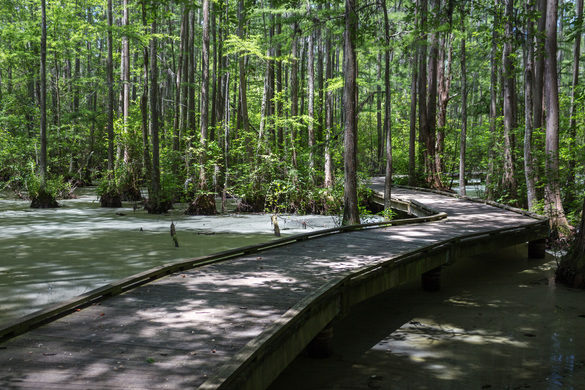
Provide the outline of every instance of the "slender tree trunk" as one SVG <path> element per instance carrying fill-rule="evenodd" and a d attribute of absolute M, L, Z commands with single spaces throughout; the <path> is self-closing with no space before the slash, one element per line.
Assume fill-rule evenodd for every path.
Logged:
<path fill-rule="evenodd" d="M 534 162 L 532 152 L 533 120 L 533 114 L 534 110 L 533 106 L 534 98 L 533 90 L 534 82 L 534 23 L 529 19 L 526 26 L 527 32 L 527 37 L 525 47 L 525 69 L 524 73 L 525 99 L 525 116 L 524 149 L 524 166 L 526 185 L 528 210 L 533 211 L 537 200 L 536 195 L 536 188 L 534 170 Z M 528 16 L 534 12 L 534 0 L 527 0 L 525 4 Z"/>
<path fill-rule="evenodd" d="M 203 191 L 207 190 L 206 170 L 205 169 L 207 149 L 209 101 L 208 95 L 209 93 L 209 60 L 210 38 L 209 29 L 210 25 L 209 20 L 209 0 L 202 0 L 203 25 L 202 34 L 202 68 L 201 83 L 200 106 L 200 146 L 202 150 L 199 160 L 200 167 L 199 178 L 199 189 Z"/>
<path fill-rule="evenodd" d="M 558 231 L 562 234 L 567 234 L 569 226 L 565 216 L 561 198 L 559 179 L 559 113 L 557 59 L 557 12 L 558 0 L 553 0 L 548 2 L 546 17 L 545 66 L 544 85 L 545 89 L 544 93 L 546 110 L 546 133 L 545 156 L 545 170 L 547 180 L 545 190 L 545 206 L 552 229 Z"/>
<path fill-rule="evenodd" d="M 333 129 L 334 101 L 333 91 L 328 88 L 326 92 L 325 111 L 325 137 L 324 160 L 324 186 L 329 189 L 333 187 L 333 167 L 331 151 L 331 144 L 332 140 L 331 135 Z M 326 43 L 325 56 L 326 54 L 326 78 L 328 81 L 332 79 L 333 75 L 333 57 L 330 32 L 328 32 Z"/>
<path fill-rule="evenodd" d="M 315 183 L 314 171 L 315 167 L 315 154 L 314 152 L 315 142 L 314 121 L 315 123 L 314 106 L 314 30 L 308 35 L 307 76 L 308 111 L 308 122 L 307 126 L 308 130 L 309 164 L 310 177 L 312 183 Z M 310 3 L 308 0 L 306 5 L 309 16 L 311 15 L 311 8 Z"/>
<path fill-rule="evenodd" d="M 41 31 L 40 54 L 40 135 L 40 145 L 39 168 L 39 172 L 42 190 L 46 188 L 47 178 L 47 134 L 46 111 L 46 51 L 47 41 L 46 30 L 47 26 L 46 17 L 46 4 L 45 0 L 41 0 Z"/>
<path fill-rule="evenodd" d="M 515 89 L 515 66 L 513 58 L 512 39 L 513 41 L 513 4 L 514 0 L 505 0 L 505 37 L 503 51 L 503 68 L 504 102 L 503 108 L 504 120 L 504 159 L 502 183 L 503 190 L 508 200 L 516 204 L 518 200 L 517 195 L 517 180 L 516 180 L 513 144 L 513 132 L 516 126 L 515 113 L 516 92 Z"/>
<path fill-rule="evenodd" d="M 412 68 L 410 95 L 410 114 L 409 151 L 408 178 L 408 183 L 411 187 L 416 185 L 416 126 L 417 119 L 416 115 L 417 101 L 417 85 L 418 73 L 417 69 L 418 65 L 418 55 L 416 50 L 412 50 L 412 63 L 411 70 Z"/>
<path fill-rule="evenodd" d="M 577 110 L 576 95 L 576 91 L 578 87 L 579 77 L 580 53 L 581 40 L 582 36 L 580 30 L 575 36 L 573 52 L 572 86 L 571 91 L 571 98 L 569 118 L 569 137 L 571 144 L 571 148 L 570 149 L 572 152 L 568 162 L 567 175 L 567 185 L 568 189 L 567 194 L 567 203 L 569 203 L 575 198 L 575 172 L 576 160 L 580 157 L 574 152 L 578 149 L 577 142 L 577 129 L 576 116 Z M 577 0 L 576 5 L 576 25 L 580 28 L 582 27 L 583 19 L 583 0 Z"/>
<path fill-rule="evenodd" d="M 187 61 L 187 56 L 185 55 L 187 38 L 186 33 L 188 30 L 188 12 L 187 7 L 184 7 L 181 20 L 180 31 L 180 38 L 178 62 L 177 70 L 175 79 L 176 84 L 175 97 L 175 107 L 173 133 L 173 150 L 178 152 L 180 148 L 181 126 L 183 121 L 182 119 L 182 115 L 185 111 L 183 108 L 183 103 L 182 99 L 184 87 L 184 62 Z"/>
<path fill-rule="evenodd" d="M 298 39 L 297 37 L 298 23 L 294 22 L 292 26 L 293 30 L 291 48 L 290 80 L 290 103 L 291 105 L 290 112 L 292 123 L 290 126 L 291 146 L 291 153 L 292 165 L 296 170 L 297 164 L 296 137 L 296 123 L 298 112 L 298 58 Z"/>
<path fill-rule="evenodd" d="M 124 134 L 128 134 L 128 124 L 130 104 L 130 59 L 129 40 L 127 34 L 122 35 L 121 71 L 122 91 L 123 95 L 122 104 L 122 109 L 124 130 Z M 123 0 L 123 21 L 122 23 L 124 27 L 128 28 L 129 24 L 129 19 L 128 0 Z M 128 164 L 130 159 L 129 152 L 129 147 L 125 142 L 124 146 L 123 159 L 126 164 Z"/>
<path fill-rule="evenodd" d="M 149 90 L 150 128 L 150 134 L 152 145 L 152 164 L 150 190 L 147 209 L 149 213 L 160 213 L 166 211 L 161 204 L 160 181 L 160 158 L 159 135 L 159 122 L 158 99 L 158 72 L 157 49 L 157 19 L 155 13 L 151 26 L 150 53 L 150 86 Z"/>
<path fill-rule="evenodd" d="M 442 157 L 445 151 L 445 129 L 447 121 L 447 108 L 450 98 L 449 94 L 452 76 L 451 71 L 453 47 L 452 43 L 453 39 L 453 35 L 451 32 L 448 36 L 443 38 L 442 49 L 439 58 L 439 64 L 438 85 L 439 89 L 438 94 L 437 136 L 436 139 L 435 165 L 437 173 L 441 173 L 445 171 L 444 161 Z M 447 58 L 445 60 L 445 54 Z"/>
<path fill-rule="evenodd" d="M 357 72 L 358 74 L 355 46 L 358 26 L 358 20 L 356 12 L 356 0 L 346 0 L 345 5 L 345 29 L 344 52 L 344 72 L 345 78 L 344 91 L 345 133 L 344 145 L 345 149 L 344 156 L 344 170 L 345 176 L 343 225 L 359 224 L 360 220 L 358 208 L 357 187 L 357 105 L 358 98 L 357 79 Z"/>
<path fill-rule="evenodd" d="M 383 122 L 382 124 L 382 89 L 380 84 L 377 84 L 376 89 L 376 118 L 377 140 L 377 152 L 376 171 L 381 173 L 383 169 L 384 147 Z M 383 53 L 379 52 L 377 58 L 377 76 L 378 80 L 382 80 L 382 54 Z"/>
<path fill-rule="evenodd" d="M 462 31 L 461 46 L 461 92 L 462 96 L 461 107 L 461 120 L 462 122 L 460 140 L 459 181 L 459 195 L 466 195 L 466 182 L 465 178 L 466 158 L 467 119 L 467 80 L 466 57 L 466 47 L 465 12 L 464 8 L 465 6 L 463 3 L 461 11 L 461 27 Z"/>
<path fill-rule="evenodd" d="M 419 67 L 418 76 L 418 98 L 419 120 L 419 141 L 418 168 L 422 177 L 425 167 L 426 145 L 424 141 L 428 139 L 427 94 L 427 36 L 426 32 L 427 0 L 418 0 L 418 6 L 419 22 L 421 34 L 419 38 L 420 42 L 418 62 Z"/>
<path fill-rule="evenodd" d="M 391 120 L 391 103 L 392 103 L 390 83 L 390 71 L 391 55 L 389 45 L 390 47 L 390 32 L 388 12 L 385 0 L 382 0 L 381 4 L 382 6 L 384 18 L 384 30 L 386 46 L 384 55 L 385 59 L 385 72 L 384 76 L 385 98 L 384 134 L 386 134 L 386 161 L 384 195 L 384 209 L 389 210 L 391 209 L 391 202 L 392 170 L 392 143 Z"/>
<path fill-rule="evenodd" d="M 494 187 L 496 181 L 494 177 L 495 152 L 496 134 L 497 102 L 497 87 L 498 83 L 497 76 L 497 56 L 496 58 L 498 34 L 497 35 L 499 21 L 498 14 L 498 10 L 499 0 L 494 0 L 494 16 L 492 34 L 490 57 L 490 96 L 489 119 L 489 130 L 488 170 L 486 176 L 486 181 L 485 185 L 486 191 L 486 199 L 490 200 L 494 200 Z"/>
<path fill-rule="evenodd" d="M 245 56 L 240 56 L 238 61 L 239 65 L 239 84 L 240 114 L 242 128 L 247 137 L 249 129 L 248 109 L 247 98 L 246 69 L 246 65 Z M 238 7 L 238 36 L 240 39 L 244 39 L 244 21 L 245 17 L 244 0 L 240 0 Z"/>
<path fill-rule="evenodd" d="M 113 51 L 112 30 L 113 23 L 112 6 L 112 0 L 108 0 L 107 5 L 107 21 L 108 25 L 107 38 L 107 47 L 108 47 L 106 64 L 107 86 L 108 91 L 107 112 L 107 120 L 108 150 L 108 170 L 112 171 L 114 167 L 114 138 L 113 125 L 114 103 L 113 78 L 113 62 L 112 55 Z"/>
<path fill-rule="evenodd" d="M 424 157 L 427 180 L 427 184 L 432 188 L 442 188 L 442 183 L 435 169 L 435 163 L 434 158 L 435 154 L 436 134 L 437 90 L 438 51 L 438 32 L 432 32 L 430 40 L 430 46 L 428 68 L 428 79 L 427 124 L 427 128 L 425 140 L 425 152 Z M 432 0 L 433 14 L 438 15 L 440 11 L 440 0 Z"/>

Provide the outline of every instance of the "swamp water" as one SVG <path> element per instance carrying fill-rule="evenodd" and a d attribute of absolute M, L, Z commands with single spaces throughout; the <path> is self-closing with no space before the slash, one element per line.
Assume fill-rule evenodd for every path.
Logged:
<path fill-rule="evenodd" d="M 89 291 L 121 278 L 161 265 L 248 245 L 275 240 L 269 214 L 230 214 L 214 216 L 187 216 L 183 214 L 186 205 L 178 205 L 166 215 L 149 215 L 143 210 L 133 210 L 133 203 L 125 203 L 126 207 L 114 209 L 100 208 L 94 189 L 84 188 L 79 191 L 77 199 L 60 201 L 61 207 L 57 209 L 31 209 L 29 201 L 0 198 L 0 323 L 22 316 Z M 337 217 L 308 215 L 304 216 L 283 215 L 278 217 L 282 236 L 332 227 L 337 224 Z M 170 235 L 171 220 L 176 226 L 179 248 L 175 247 Z"/>
<path fill-rule="evenodd" d="M 366 389 L 418 390 L 467 389 L 508 389 L 585 390 L 585 292 L 555 285 L 553 273 L 556 263 L 551 258 L 535 260 L 526 258 L 526 246 L 519 246 L 494 253 L 459 260 L 443 270 L 441 290 L 437 292 L 424 292 L 416 282 L 389 291 L 354 308 L 349 315 L 334 325 L 333 356 L 323 359 L 312 359 L 302 353 L 272 385 L 271 390 Z"/>

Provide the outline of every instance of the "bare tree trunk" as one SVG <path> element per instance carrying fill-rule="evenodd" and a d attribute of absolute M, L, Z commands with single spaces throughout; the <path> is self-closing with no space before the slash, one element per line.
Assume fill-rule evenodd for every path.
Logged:
<path fill-rule="evenodd" d="M 462 36 L 461 43 L 461 86 L 462 92 L 461 113 L 462 117 L 461 119 L 462 123 L 460 139 L 460 153 L 459 176 L 459 195 L 466 195 L 465 167 L 466 163 L 466 148 L 467 126 L 467 80 L 466 57 L 466 51 L 465 8 L 464 10 L 465 4 L 462 4 L 461 15 L 462 20 L 461 21 Z"/>
<path fill-rule="evenodd" d="M 314 30 L 308 35 L 308 41 L 307 72 L 307 83 L 308 105 L 308 118 L 309 120 L 307 125 L 308 131 L 309 162 L 309 169 L 311 182 L 315 183 L 314 171 L 315 167 L 315 155 L 314 150 L 315 144 L 314 119 Z M 311 6 L 308 0 L 306 5 L 308 14 L 311 15 Z"/>
<path fill-rule="evenodd" d="M 412 70 L 410 96 L 410 121 L 409 144 L 409 154 L 408 177 L 408 184 L 412 186 L 416 185 L 416 123 L 417 119 L 416 115 L 417 101 L 417 85 L 418 73 L 417 69 L 418 65 L 418 55 L 416 50 L 413 50 L 412 55 Z"/>
<path fill-rule="evenodd" d="M 325 100 L 325 137 L 324 160 L 325 160 L 324 167 L 324 184 L 325 188 L 333 188 L 333 167 L 331 151 L 331 136 L 333 124 L 333 99 L 334 101 L 333 91 L 327 88 Z M 331 80 L 333 76 L 333 57 L 330 33 L 329 31 L 327 36 L 325 54 L 327 59 L 326 62 L 326 79 Z"/>
<path fill-rule="evenodd" d="M 130 103 L 130 59 L 129 42 L 127 34 L 122 35 L 121 64 L 121 70 L 122 92 L 123 95 L 122 100 L 122 112 L 123 118 L 124 134 L 128 134 L 128 123 Z M 123 18 L 122 23 L 124 27 L 129 27 L 129 21 L 128 0 L 123 0 Z M 125 144 L 123 154 L 123 160 L 127 165 L 129 162 L 129 146 Z"/>
<path fill-rule="evenodd" d="M 505 37 L 503 51 L 503 66 L 504 100 L 503 110 L 504 118 L 504 159 L 502 183 L 503 190 L 508 200 L 516 204 L 518 200 L 517 195 L 517 182 L 516 178 L 512 134 L 516 125 L 515 114 L 516 91 L 515 90 L 515 66 L 513 58 L 512 39 L 513 41 L 513 0 L 504 0 L 506 5 L 505 10 Z"/>
<path fill-rule="evenodd" d="M 381 4 L 382 6 L 384 18 L 384 28 L 386 47 L 384 55 L 385 55 L 385 72 L 384 76 L 385 96 L 385 107 L 384 128 L 384 132 L 386 135 L 386 160 L 385 175 L 384 198 L 384 210 L 391 210 L 391 203 L 392 169 L 392 143 L 391 120 L 391 105 L 390 70 L 391 55 L 389 45 L 390 47 L 390 31 L 386 1 L 382 0 Z"/>
<path fill-rule="evenodd" d="M 582 34 L 579 31 L 575 36 L 573 52 L 572 86 L 571 93 L 569 132 L 569 136 L 571 140 L 571 147 L 569 150 L 573 151 L 568 161 L 567 176 L 567 185 L 568 189 L 567 194 L 567 201 L 568 203 L 574 199 L 575 195 L 575 170 L 576 160 L 579 158 L 574 151 L 578 149 L 577 142 L 577 137 L 576 110 L 577 105 L 575 100 L 576 98 L 576 91 L 578 87 L 579 77 L 580 50 Z M 576 25 L 581 27 L 583 22 L 583 0 L 577 0 L 576 7 Z"/>
<path fill-rule="evenodd" d="M 486 176 L 486 181 L 485 185 L 486 191 L 486 199 L 490 200 L 494 200 L 494 185 L 495 181 L 494 174 L 494 166 L 495 154 L 494 147 L 496 140 L 496 128 L 497 106 L 497 87 L 498 83 L 497 76 L 497 61 L 496 57 L 498 34 L 497 35 L 499 21 L 497 8 L 498 9 L 499 0 L 494 0 L 494 9 L 495 9 L 492 34 L 492 45 L 490 53 L 490 67 L 491 71 L 490 80 L 490 97 L 489 120 L 489 131 L 488 170 Z"/>
<path fill-rule="evenodd" d="M 107 86 L 108 90 L 107 113 L 107 124 L 106 122 L 108 139 L 108 170 L 112 171 L 114 167 L 114 143 L 113 120 L 114 102 L 113 79 L 113 68 L 112 51 L 113 53 L 112 30 L 113 19 L 112 12 L 112 0 L 108 0 L 107 5 L 107 21 L 108 25 L 107 38 L 107 47 L 108 47 L 106 64 Z"/>
<path fill-rule="evenodd" d="M 344 171 L 345 175 L 343 225 L 359 224 L 360 220 L 358 208 L 357 187 L 357 97 L 358 92 L 357 85 L 357 73 L 358 73 L 355 49 L 355 43 L 358 25 L 358 20 L 356 12 L 356 0 L 346 0 L 345 7 L 344 73 L 345 77 L 344 92 L 345 130 L 344 148 L 345 146 L 344 159 Z"/>
<path fill-rule="evenodd" d="M 246 69 L 245 64 L 245 57 L 240 55 L 239 60 L 239 96 L 241 124 L 245 134 L 247 135 L 249 130 L 248 108 L 247 99 Z M 245 17 L 244 0 L 240 0 L 238 7 L 238 36 L 240 39 L 244 39 L 244 21 Z"/>
<path fill-rule="evenodd" d="M 46 4 L 45 0 L 41 0 L 41 31 L 40 54 L 40 137 L 40 145 L 39 168 L 39 172 L 42 190 L 46 188 L 47 180 L 47 134 L 46 111 L 46 51 L 47 41 L 46 30 L 47 26 L 46 17 Z"/>
<path fill-rule="evenodd" d="M 546 122 L 545 167 L 546 176 L 547 180 L 545 190 L 545 206 L 550 222 L 552 229 L 564 234 L 568 232 L 569 226 L 565 216 L 561 199 L 559 179 L 559 113 L 557 59 L 557 12 L 558 0 L 553 0 L 548 2 L 546 17 L 545 66 L 544 85 L 545 90 Z"/>
<path fill-rule="evenodd" d="M 156 36 L 157 30 L 157 19 L 155 13 L 151 26 L 151 32 L 152 36 L 150 40 L 150 48 L 149 52 L 150 56 L 150 78 L 149 99 L 150 119 L 149 123 L 150 127 L 150 134 L 152 145 L 152 162 L 151 179 L 148 203 L 147 208 L 148 212 L 157 214 L 166 211 L 161 204 L 160 177 L 160 158 L 159 135 L 159 122 L 158 99 L 158 72 L 157 49 L 157 40 Z"/>
<path fill-rule="evenodd" d="M 428 68 L 428 90 L 427 113 L 427 130 L 425 133 L 426 136 L 424 142 L 425 148 L 424 158 L 427 184 L 432 188 L 442 188 L 441 180 L 436 171 L 434 158 L 435 154 L 436 132 L 437 92 L 438 49 L 438 32 L 431 32 L 430 45 Z M 440 8 L 440 0 L 432 0 L 433 13 L 438 16 Z"/>
<path fill-rule="evenodd" d="M 533 114 L 534 110 L 533 105 L 534 98 L 533 94 L 534 78 L 534 23 L 529 19 L 526 27 L 527 33 L 527 37 L 525 45 L 525 70 L 524 74 L 525 90 L 525 121 L 524 144 L 524 167 L 527 192 L 528 210 L 533 211 L 537 200 L 536 195 L 536 188 L 534 170 L 534 164 L 532 152 L 533 120 Z M 527 0 L 525 3 L 527 14 L 531 15 L 534 11 L 534 0 Z"/>
<path fill-rule="evenodd" d="M 449 94 L 452 76 L 451 71 L 453 47 L 452 43 L 454 34 L 450 33 L 447 37 L 443 36 L 439 59 L 438 90 L 438 104 L 437 129 L 435 159 L 435 168 L 438 173 L 444 172 L 445 168 L 443 160 L 443 156 L 445 148 L 445 129 L 447 121 L 447 108 L 450 98 Z M 445 60 L 445 54 L 447 58 Z"/>
<path fill-rule="evenodd" d="M 380 84 L 377 84 L 376 89 L 376 118 L 377 140 L 377 152 L 376 171 L 381 173 L 383 168 L 384 146 L 383 124 L 382 121 L 382 89 Z M 382 80 L 382 54 L 383 53 L 379 52 L 377 58 L 377 76 L 378 80 Z"/>
<path fill-rule="evenodd" d="M 185 55 L 186 49 L 187 35 L 189 21 L 188 20 L 188 12 L 187 7 L 184 6 L 181 20 L 180 31 L 180 35 L 179 52 L 177 70 L 175 80 L 176 84 L 175 97 L 175 106 L 173 136 L 173 150 L 177 152 L 180 148 L 180 140 L 182 129 L 181 127 L 184 120 L 181 115 L 186 112 L 183 107 L 184 105 L 182 100 L 185 81 L 184 80 L 185 68 L 184 64 L 189 58 Z"/>
<path fill-rule="evenodd" d="M 418 92 L 419 126 L 419 141 L 418 168 L 422 175 L 424 173 L 426 148 L 425 141 L 428 137 L 427 96 L 427 36 L 426 32 L 427 0 L 418 0 L 418 4 L 419 22 L 421 34 L 419 38 L 420 42 L 418 57 L 419 64 L 418 77 Z"/>
<path fill-rule="evenodd" d="M 291 48 L 290 83 L 290 97 L 291 105 L 290 112 L 292 123 L 290 126 L 291 148 L 291 154 L 292 164 L 295 169 L 297 166 L 296 137 L 296 123 L 298 112 L 298 57 L 298 45 L 297 30 L 299 29 L 297 21 L 292 26 L 293 30 Z"/>

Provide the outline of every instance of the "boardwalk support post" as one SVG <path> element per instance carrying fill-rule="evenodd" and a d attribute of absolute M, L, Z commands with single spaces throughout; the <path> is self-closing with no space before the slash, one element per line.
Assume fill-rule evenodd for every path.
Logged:
<path fill-rule="evenodd" d="M 325 358 L 331 356 L 333 352 L 332 348 L 333 332 L 333 328 L 331 324 L 329 324 L 311 341 L 307 347 L 307 351 L 310 357 L 317 358 Z"/>
<path fill-rule="evenodd" d="M 528 257 L 531 258 L 536 259 L 540 259 L 545 258 L 545 249 L 546 239 L 542 239 L 534 240 L 529 242 L 528 245 Z"/>
<path fill-rule="evenodd" d="M 438 291 L 440 288 L 441 267 L 438 267 L 426 272 L 421 275 L 421 280 L 422 288 L 426 291 Z"/>

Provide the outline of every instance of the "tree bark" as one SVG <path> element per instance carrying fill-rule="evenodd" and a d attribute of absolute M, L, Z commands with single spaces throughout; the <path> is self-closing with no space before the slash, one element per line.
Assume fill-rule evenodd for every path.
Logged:
<path fill-rule="evenodd" d="M 130 55 L 128 34 L 124 34 L 122 37 L 121 62 L 122 99 L 122 110 L 124 134 L 128 134 L 128 123 L 130 104 Z M 125 28 L 128 28 L 129 24 L 129 19 L 128 0 L 123 0 L 123 14 L 122 23 Z M 126 164 L 129 163 L 129 146 L 124 142 L 123 160 Z"/>
<path fill-rule="evenodd" d="M 503 51 L 503 73 L 504 95 L 503 113 L 504 117 L 504 158 L 502 182 L 502 188 L 507 199 L 514 204 L 518 203 L 517 192 L 517 181 L 516 177 L 512 134 L 516 126 L 515 109 L 516 98 L 515 83 L 515 66 L 513 58 L 512 39 L 513 41 L 513 0 L 505 0 L 505 35 Z"/>
<path fill-rule="evenodd" d="M 464 4 L 462 4 L 461 16 L 462 20 L 461 21 L 462 36 L 461 43 L 461 92 L 462 96 L 461 107 L 461 120 L 462 122 L 460 140 L 460 153 L 459 176 L 459 195 L 466 195 L 466 182 L 465 178 L 466 158 L 467 119 L 467 80 L 466 57 L 466 46 L 465 13 Z"/>
<path fill-rule="evenodd" d="M 585 289 L 585 197 L 581 211 L 582 218 L 578 228 L 578 232 L 567 255 L 563 257 L 556 272 L 556 280 L 566 284 L 571 287 Z"/>
<path fill-rule="evenodd" d="M 314 154 L 315 140 L 314 123 L 315 119 L 314 114 L 314 38 L 314 28 L 308 37 L 307 71 L 307 83 L 308 105 L 308 122 L 307 126 L 308 134 L 309 162 L 310 181 L 314 184 L 315 182 L 314 172 L 315 166 L 315 152 Z M 308 0 L 306 4 L 307 13 L 311 18 L 311 6 Z"/>
<path fill-rule="evenodd" d="M 529 19 L 526 26 L 527 36 L 525 47 L 525 69 L 524 73 L 525 91 L 525 116 L 524 149 L 524 166 L 528 209 L 533 212 L 537 201 L 536 194 L 536 187 L 534 171 L 534 161 L 532 151 L 533 121 L 533 116 L 534 110 L 533 106 L 534 98 L 533 90 L 534 82 L 534 23 Z M 534 12 L 534 0 L 527 0 L 525 4 L 528 16 Z"/>
<path fill-rule="evenodd" d="M 494 176 L 495 155 L 496 131 L 497 105 L 497 87 L 498 83 L 497 76 L 497 56 L 496 58 L 498 36 L 499 14 L 498 8 L 499 4 L 499 0 L 494 0 L 494 16 L 492 34 L 490 57 L 490 95 L 489 118 L 488 169 L 486 176 L 486 182 L 485 186 L 486 190 L 486 200 L 494 200 L 495 179 Z"/>
<path fill-rule="evenodd" d="M 290 126 L 291 148 L 291 156 L 292 164 L 295 169 L 297 168 L 296 133 L 296 123 L 298 112 L 298 41 L 297 34 L 299 27 L 296 21 L 292 26 L 293 31 L 291 39 L 291 53 L 290 76 L 290 80 L 289 84 L 290 90 L 290 99 L 291 103 L 290 113 L 292 122 Z"/>
<path fill-rule="evenodd" d="M 579 77 L 580 53 L 581 40 L 582 36 L 581 31 L 583 20 L 583 0 L 577 0 L 576 5 L 576 24 L 579 28 L 579 32 L 575 36 L 573 51 L 573 60 L 571 98 L 569 118 L 569 136 L 571 147 L 569 150 L 572 152 L 568 162 L 567 173 L 567 203 L 569 203 L 575 198 L 575 172 L 576 160 L 580 157 L 574 152 L 578 149 L 577 140 L 577 132 L 576 113 L 577 109 L 576 98 L 576 91 L 578 87 Z"/>
<path fill-rule="evenodd" d="M 47 178 L 47 134 L 46 111 L 46 53 L 47 39 L 46 30 L 47 26 L 46 19 L 46 4 L 45 0 L 41 0 L 41 31 L 40 54 L 40 135 L 40 145 L 39 168 L 39 172 L 42 189 L 46 188 Z"/>
<path fill-rule="evenodd" d="M 393 168 L 392 163 L 392 143 L 391 120 L 391 107 L 392 99 L 391 95 L 390 74 L 391 53 L 390 50 L 390 30 L 387 6 L 385 0 L 382 0 L 381 3 L 383 11 L 384 23 L 384 31 L 386 47 L 384 55 L 385 59 L 384 87 L 385 89 L 385 104 L 384 127 L 383 132 L 386 136 L 386 154 L 385 180 L 384 193 L 384 210 L 391 210 L 391 193 Z"/>
<path fill-rule="evenodd" d="M 331 151 L 331 144 L 332 140 L 331 135 L 333 129 L 334 99 L 333 92 L 328 88 L 326 92 L 325 101 L 325 136 L 324 159 L 324 184 L 325 188 L 333 188 L 333 167 Z M 328 81 L 332 79 L 333 75 L 333 56 L 330 32 L 328 32 L 326 43 L 325 56 L 326 54 L 326 78 Z"/>
<path fill-rule="evenodd" d="M 418 54 L 416 50 L 412 50 L 412 70 L 410 92 L 410 112 L 409 151 L 408 178 L 408 183 L 411 187 L 416 185 L 416 129 L 417 118 L 416 114 L 417 102 L 417 85 L 418 73 L 417 69 L 418 65 Z"/>
<path fill-rule="evenodd" d="M 106 71 L 108 95 L 107 104 L 107 124 L 106 122 L 108 139 L 108 170 L 112 171 L 114 167 L 114 137 L 113 126 L 114 102 L 113 79 L 113 64 L 112 55 L 113 51 L 112 30 L 113 25 L 112 4 L 112 0 L 108 0 L 107 5 L 107 22 L 108 26 L 107 37 L 107 50 Z"/>
<path fill-rule="evenodd" d="M 357 187 L 357 103 L 358 99 L 357 80 L 357 64 L 355 48 L 355 42 L 357 37 L 358 21 L 356 11 L 356 0 L 346 0 L 345 5 L 345 28 L 344 51 L 344 69 L 345 81 L 344 88 L 345 134 L 344 145 L 345 149 L 344 154 L 344 171 L 345 175 L 344 194 L 344 208 L 342 225 L 360 224 L 360 220 L 358 208 Z"/>
<path fill-rule="evenodd" d="M 156 13 L 151 25 L 150 51 L 149 49 L 150 59 L 149 58 L 150 71 L 149 101 L 150 117 L 150 134 L 152 145 L 152 162 L 150 190 L 147 208 L 149 213 L 157 214 L 166 211 L 161 204 L 160 177 L 160 158 L 159 135 L 158 87 L 158 72 L 157 49 L 157 40 L 156 36 L 157 30 L 157 20 Z"/>
<path fill-rule="evenodd" d="M 547 180 L 545 190 L 545 206 L 552 230 L 564 234 L 568 233 L 569 226 L 565 216 L 561 199 L 559 179 L 559 109 L 557 61 L 557 12 L 558 0 L 553 0 L 548 2 L 546 17 L 545 65 L 544 88 L 546 115 L 545 171 Z"/>

